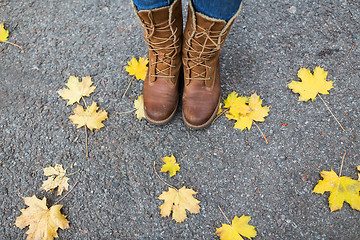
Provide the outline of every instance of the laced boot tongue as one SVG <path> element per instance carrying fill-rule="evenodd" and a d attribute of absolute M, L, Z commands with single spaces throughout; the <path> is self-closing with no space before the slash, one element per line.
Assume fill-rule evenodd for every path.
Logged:
<path fill-rule="evenodd" d="M 211 19 L 197 12 L 195 14 L 196 22 L 196 26 L 195 33 L 191 41 L 191 47 L 188 56 L 190 60 L 188 65 L 191 70 L 191 74 L 190 79 L 199 80 L 203 79 L 206 80 L 206 61 L 210 58 L 212 54 L 219 50 L 219 40 L 220 34 L 227 23 L 223 20 Z"/>
<path fill-rule="evenodd" d="M 169 20 L 169 9 L 166 7 L 162 7 L 164 8 L 160 8 L 151 10 L 142 10 L 138 12 L 139 17 L 142 19 L 143 23 L 144 23 L 148 26 L 152 24 L 155 25 L 161 24 L 166 22 L 167 24 Z"/>
<path fill-rule="evenodd" d="M 161 9 L 149 10 L 145 10 L 139 11 L 139 15 L 143 21 L 147 28 L 147 36 L 151 41 L 153 43 L 163 43 L 161 47 L 167 46 L 171 43 L 171 39 L 169 39 L 171 37 L 172 33 L 168 27 L 169 23 L 169 12 L 168 8 L 159 8 Z M 172 50 L 166 50 L 169 52 Z M 166 39 L 168 39 L 169 40 L 167 42 Z"/>
<path fill-rule="evenodd" d="M 175 54 L 174 45 L 174 34 L 171 30 L 171 18 L 169 21 L 169 8 L 165 7 L 159 9 L 151 10 L 143 10 L 138 12 L 139 15 L 146 27 L 145 32 L 146 32 L 145 37 L 147 40 L 150 49 L 153 53 L 154 59 L 155 60 L 154 65 L 156 71 L 154 71 L 155 75 L 159 75 L 164 76 L 170 75 L 171 69 L 170 65 L 171 63 L 170 58 Z"/>

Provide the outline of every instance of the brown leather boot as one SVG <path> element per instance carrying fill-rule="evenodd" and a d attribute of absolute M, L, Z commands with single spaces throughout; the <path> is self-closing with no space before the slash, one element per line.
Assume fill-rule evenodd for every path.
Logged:
<path fill-rule="evenodd" d="M 144 106 L 146 118 L 149 122 L 159 125 L 165 124 L 171 120 L 175 113 L 177 108 L 179 96 L 178 89 L 178 79 L 181 66 L 182 32 L 183 26 L 181 0 L 175 0 L 170 6 L 149 10 L 145 10 L 137 11 L 135 6 L 133 5 L 136 13 L 140 20 L 143 30 L 145 40 L 149 48 L 149 66 L 147 75 L 144 83 L 143 90 Z"/>
<path fill-rule="evenodd" d="M 219 59 L 220 49 L 224 42 L 233 22 L 241 9 L 228 21 L 212 18 L 198 12 L 195 12 L 191 1 L 189 0 L 189 12 L 184 34 L 183 47 L 184 84 L 182 113 L 185 124 L 192 129 L 200 129 L 210 125 L 218 110 L 220 99 L 220 76 Z"/>

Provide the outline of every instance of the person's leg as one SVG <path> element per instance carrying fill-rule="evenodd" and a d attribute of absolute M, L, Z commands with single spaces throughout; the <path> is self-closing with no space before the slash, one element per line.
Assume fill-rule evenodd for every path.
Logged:
<path fill-rule="evenodd" d="M 133 6 L 143 28 L 144 37 L 149 49 L 149 66 L 147 75 L 144 84 L 143 89 L 144 107 L 146 119 L 151 123 L 159 125 L 169 122 L 175 114 L 177 107 L 179 98 L 178 87 L 178 81 L 180 69 L 182 64 L 181 55 L 183 32 L 182 33 L 183 26 L 181 0 L 169 1 L 157 1 L 171 3 L 172 4 L 152 9 L 139 10 L 138 5 L 144 7 L 146 2 L 155 3 L 155 0 L 142 0 L 144 1 L 134 0 Z"/>
<path fill-rule="evenodd" d="M 205 15 L 213 18 L 220 19 L 227 21 L 228 21 L 235 15 L 239 8 L 242 1 L 243 0 L 193 0 L 193 4 L 195 11 L 199 12 Z"/>
<path fill-rule="evenodd" d="M 233 9 L 227 13 L 218 11 L 224 19 L 214 18 L 197 11 L 194 7 L 193 1 L 189 0 L 189 8 L 188 17 L 184 33 L 183 48 L 184 84 L 182 112 L 184 121 L 187 126 L 194 129 L 199 129 L 209 126 L 217 113 L 220 101 L 220 76 L 219 59 L 220 49 L 224 42 L 233 22 L 240 11 L 240 5 Z M 208 1 L 200 0 L 207 3 L 210 7 L 213 1 L 215 5 L 215 0 Z M 230 0 L 220 1 L 222 5 Z M 241 2 L 236 0 L 235 2 Z"/>
<path fill-rule="evenodd" d="M 147 10 L 159 8 L 167 6 L 169 6 L 175 1 L 173 0 L 133 0 L 133 2 L 137 8 L 138 11 L 145 10 Z"/>

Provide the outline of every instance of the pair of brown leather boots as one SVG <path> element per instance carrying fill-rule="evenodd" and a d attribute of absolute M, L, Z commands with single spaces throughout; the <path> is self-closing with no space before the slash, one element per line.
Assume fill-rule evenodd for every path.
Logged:
<path fill-rule="evenodd" d="M 138 11 L 134 8 L 143 28 L 145 40 L 149 48 L 149 66 L 143 89 L 145 115 L 148 121 L 154 124 L 160 125 L 168 123 L 175 114 L 179 100 L 179 79 L 180 71 L 183 70 L 184 83 L 182 100 L 182 113 L 185 124 L 192 129 L 200 129 L 209 126 L 217 113 L 220 100 L 220 78 L 219 59 L 220 49 L 238 13 L 227 22 L 223 20 L 211 18 L 194 10 L 192 3 L 189 1 L 188 17 L 184 33 L 183 32 L 183 24 L 181 0 L 175 0 L 170 6 L 149 10 Z"/>

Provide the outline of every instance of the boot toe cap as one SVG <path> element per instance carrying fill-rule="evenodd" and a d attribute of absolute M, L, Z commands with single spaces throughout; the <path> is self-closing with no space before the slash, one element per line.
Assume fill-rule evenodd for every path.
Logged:
<path fill-rule="evenodd" d="M 145 106 L 145 112 L 146 118 L 149 122 L 160 125 L 169 122 L 173 116 L 176 110 L 176 104 L 151 104 L 147 106 Z"/>
<path fill-rule="evenodd" d="M 192 107 L 187 107 L 183 108 L 183 118 L 186 125 L 191 128 L 195 129 L 199 129 L 204 128 L 210 125 L 216 115 L 216 113 L 218 110 L 218 106 L 216 105 L 212 107 L 202 107 L 198 106 Z"/>

